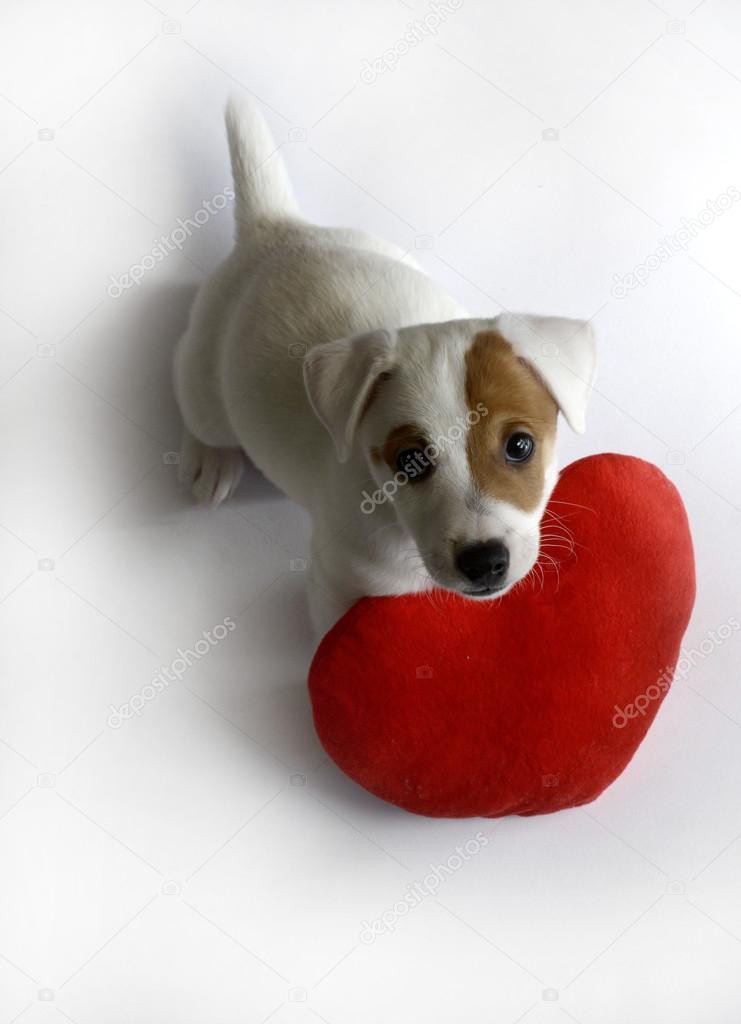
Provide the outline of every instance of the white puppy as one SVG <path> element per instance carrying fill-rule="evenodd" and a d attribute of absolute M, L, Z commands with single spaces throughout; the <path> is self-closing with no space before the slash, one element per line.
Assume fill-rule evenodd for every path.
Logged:
<path fill-rule="evenodd" d="M 396 595 L 440 587 L 480 600 L 502 594 L 531 571 L 539 555 L 541 515 L 556 479 L 554 440 L 558 408 L 580 433 L 595 359 L 591 328 L 581 321 L 503 314 L 491 320 L 467 320 L 465 311 L 395 246 L 358 231 L 317 227 L 299 218 L 286 172 L 263 119 L 253 106 L 231 103 L 226 114 L 236 200 L 236 242 L 233 252 L 202 286 L 175 358 L 175 388 L 185 425 L 180 473 L 198 498 L 218 504 L 231 494 L 242 475 L 244 452 L 279 489 L 311 511 L 310 606 L 315 628 L 322 634 L 362 595 Z"/>

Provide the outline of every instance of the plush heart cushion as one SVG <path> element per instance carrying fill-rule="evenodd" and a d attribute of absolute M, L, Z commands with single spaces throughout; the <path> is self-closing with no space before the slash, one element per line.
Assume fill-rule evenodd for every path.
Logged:
<path fill-rule="evenodd" d="M 361 599 L 321 642 L 311 667 L 309 684 L 317 732 L 328 754 L 347 775 L 374 794 L 414 813 L 450 817 L 545 813 L 591 801 L 621 774 L 643 739 L 669 687 L 695 595 L 693 551 L 686 514 L 677 490 L 658 468 L 636 458 L 607 454 L 582 459 L 563 470 L 549 507 L 563 525 L 547 514 L 549 544 L 562 544 L 566 526 L 577 542 L 572 556 L 562 547 L 549 549 L 560 561 L 558 579 L 554 570 L 506 595 L 501 601 L 471 602 L 448 593 Z"/>

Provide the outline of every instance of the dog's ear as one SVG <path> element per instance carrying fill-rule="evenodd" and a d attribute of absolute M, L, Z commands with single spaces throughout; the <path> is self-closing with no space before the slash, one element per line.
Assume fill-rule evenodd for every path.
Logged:
<path fill-rule="evenodd" d="M 304 382 L 313 410 L 329 433 L 335 445 L 340 463 L 347 461 L 351 452 L 356 429 L 371 397 L 372 390 L 381 375 L 389 371 L 393 365 L 397 334 L 384 330 L 376 330 L 370 332 L 322 344 L 310 350 L 304 359 Z"/>
<path fill-rule="evenodd" d="M 585 431 L 585 413 L 596 362 L 594 331 L 588 322 L 563 318 L 504 313 L 496 317 L 496 329 L 510 343 L 515 354 L 530 364 L 554 398 L 572 429 L 579 433 Z"/>

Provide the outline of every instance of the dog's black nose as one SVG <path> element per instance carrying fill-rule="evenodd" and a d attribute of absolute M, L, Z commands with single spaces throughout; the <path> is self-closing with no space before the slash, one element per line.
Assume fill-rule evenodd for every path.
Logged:
<path fill-rule="evenodd" d="M 487 542 L 471 544 L 461 550 L 456 559 L 456 566 L 465 577 L 482 588 L 496 587 L 501 584 L 507 572 L 509 565 L 509 550 L 501 540 L 493 540 Z"/>

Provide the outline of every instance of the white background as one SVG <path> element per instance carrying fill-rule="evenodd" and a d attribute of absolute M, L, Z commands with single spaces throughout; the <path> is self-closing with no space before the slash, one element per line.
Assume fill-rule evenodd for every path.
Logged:
<path fill-rule="evenodd" d="M 167 456 L 180 442 L 168 364 L 196 285 L 230 248 L 231 210 L 218 214 L 118 299 L 108 286 L 230 182 L 220 112 L 229 90 L 252 92 L 263 102 L 308 217 L 373 230 L 408 248 L 476 315 L 495 315 L 502 308 L 592 317 L 600 337 L 600 371 L 585 438 L 562 437 L 562 461 L 605 449 L 636 454 L 658 463 L 680 486 L 696 539 L 700 591 L 686 647 L 741 614 L 740 201 L 621 299 L 613 286 L 720 195 L 741 185 L 741 8 L 731 0 L 469 0 L 373 83 L 360 81 L 361 68 L 398 44 L 410 20 L 430 13 L 423 0 L 305 3 L 300 0 L 2 1 L 0 29 L 0 652 L 0 1022 L 98 1024 L 312 1024 L 495 1021 L 499 1024 L 639 1024 L 737 1021 L 741 1007 L 741 708 L 738 633 L 712 649 L 670 693 L 643 748 L 620 780 L 592 806 L 540 819 L 432 822 L 383 805 L 340 776 L 313 735 L 305 683 L 311 648 L 304 598 L 307 518 L 251 473 L 235 502 L 215 512 L 196 508 L 178 490 Z M 121 729 L 107 725 L 109 709 L 142 692 L 157 671 L 228 615 L 238 628 Z M 488 844 L 389 933 L 364 946 L 360 931 L 480 829 Z"/>

